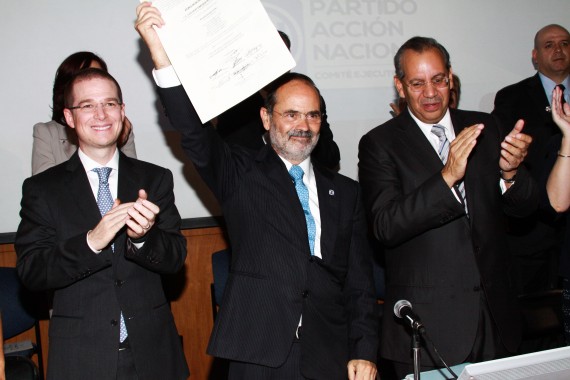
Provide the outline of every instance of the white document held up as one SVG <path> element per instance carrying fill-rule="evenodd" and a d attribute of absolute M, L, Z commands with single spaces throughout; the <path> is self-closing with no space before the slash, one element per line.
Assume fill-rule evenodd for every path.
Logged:
<path fill-rule="evenodd" d="M 202 122 L 210 120 L 248 97 L 295 66 L 295 62 L 259 0 L 154 0 L 153 4 L 161 13 L 166 25 L 157 30 L 162 43 L 179 78 L 194 106 Z"/>

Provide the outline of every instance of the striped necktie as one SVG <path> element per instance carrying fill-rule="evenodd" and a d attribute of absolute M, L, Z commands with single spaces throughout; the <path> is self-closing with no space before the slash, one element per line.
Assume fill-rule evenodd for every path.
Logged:
<path fill-rule="evenodd" d="M 438 137 L 440 143 L 439 145 L 438 154 L 444 166 L 447 161 L 449 152 L 450 144 L 445 132 L 445 127 L 437 124 L 432 126 L 431 132 Z M 467 216 L 468 214 L 468 210 L 466 202 L 465 194 L 465 190 L 463 181 L 460 181 L 455 187 L 458 191 L 465 209 Z"/>

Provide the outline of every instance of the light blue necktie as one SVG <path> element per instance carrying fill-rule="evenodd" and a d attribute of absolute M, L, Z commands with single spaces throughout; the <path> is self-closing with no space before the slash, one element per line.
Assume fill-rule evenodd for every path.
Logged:
<path fill-rule="evenodd" d="M 437 124 L 432 126 L 431 132 L 438 137 L 440 142 L 439 146 L 438 153 L 443 164 L 447 162 L 449 151 L 450 146 L 449 141 L 445 133 L 445 127 Z M 467 205 L 465 201 L 465 190 L 463 181 L 461 181 L 456 187 L 460 194 L 461 199 L 462 198 L 466 213 L 468 215 Z"/>
<path fill-rule="evenodd" d="M 93 171 L 97 173 L 99 177 L 99 184 L 97 198 L 97 203 L 102 217 L 111 209 L 114 202 L 111 194 L 108 181 L 112 168 L 108 167 L 103 167 L 99 168 L 94 168 Z M 128 334 L 124 320 L 123 315 L 121 311 L 120 318 L 120 342 L 122 342 L 127 338 Z M 114 245 L 111 246 L 114 252 Z"/>
<path fill-rule="evenodd" d="M 304 175 L 302 168 L 294 164 L 289 171 L 289 173 L 294 182 L 296 190 L 304 212 L 307 226 L 308 238 L 311 254 L 314 255 L 314 247 L 316 231 L 316 225 L 313 217 L 310 210 L 309 203 L 309 192 L 302 179 Z"/>

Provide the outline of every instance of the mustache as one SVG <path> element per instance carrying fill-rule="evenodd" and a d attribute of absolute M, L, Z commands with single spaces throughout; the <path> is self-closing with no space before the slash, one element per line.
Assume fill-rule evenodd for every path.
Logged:
<path fill-rule="evenodd" d="M 436 97 L 429 98 L 422 100 L 421 104 L 430 104 L 442 102 L 442 98 L 439 96 L 434 96 Z"/>
<path fill-rule="evenodd" d="M 315 135 L 310 131 L 298 130 L 292 130 L 288 132 L 288 137 L 298 137 L 311 138 Z"/>

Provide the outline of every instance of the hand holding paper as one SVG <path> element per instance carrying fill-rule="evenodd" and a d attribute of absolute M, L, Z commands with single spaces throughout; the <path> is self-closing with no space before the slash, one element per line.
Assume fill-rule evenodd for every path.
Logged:
<path fill-rule="evenodd" d="M 152 6 L 150 2 L 143 2 L 136 8 L 137 19 L 135 24 L 135 28 L 149 48 L 155 69 L 161 69 L 170 66 L 171 63 L 159 37 L 155 28 L 160 28 L 165 24 L 158 9 Z"/>
<path fill-rule="evenodd" d="M 189 96 L 202 122 L 208 121 L 251 95 L 293 67 L 295 63 L 291 55 L 268 16 L 259 0 L 157 0 L 151 4 L 145 2 L 137 7 L 136 29 L 149 47 L 155 67 L 159 69 L 168 66 L 170 61 Z"/>

